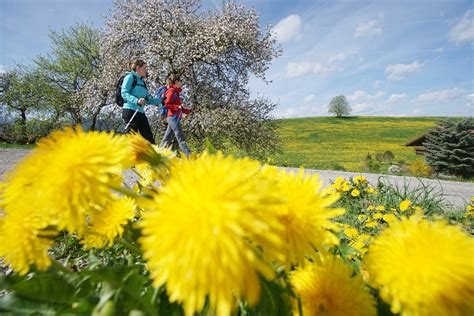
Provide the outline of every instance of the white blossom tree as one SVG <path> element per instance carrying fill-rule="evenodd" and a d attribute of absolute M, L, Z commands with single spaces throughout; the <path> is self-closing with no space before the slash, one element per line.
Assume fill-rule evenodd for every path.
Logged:
<path fill-rule="evenodd" d="M 248 85 L 250 74 L 266 81 L 265 73 L 273 59 L 279 55 L 280 51 L 271 35 L 270 27 L 262 30 L 259 23 L 259 16 L 256 11 L 235 3 L 224 4 L 220 10 L 204 11 L 197 0 L 134 0 L 130 1 L 118 0 L 108 21 L 101 45 L 102 65 L 101 77 L 98 82 L 102 90 L 113 90 L 117 80 L 126 69 L 130 59 L 137 58 L 145 60 L 149 67 L 148 87 L 155 89 L 162 84 L 170 73 L 177 73 L 181 75 L 185 84 L 184 95 L 188 105 L 193 106 L 193 112 L 185 126 L 186 135 L 199 142 L 207 137 L 218 147 L 226 143 L 230 143 L 243 150 L 253 153 L 275 149 L 277 142 L 273 121 L 270 113 L 275 105 L 266 99 L 250 100 Z"/>

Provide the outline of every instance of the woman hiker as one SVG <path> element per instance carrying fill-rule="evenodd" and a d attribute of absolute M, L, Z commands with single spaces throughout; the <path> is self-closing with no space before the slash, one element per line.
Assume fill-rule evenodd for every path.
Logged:
<path fill-rule="evenodd" d="M 185 141 L 185 137 L 180 122 L 183 114 L 190 114 L 190 109 L 183 106 L 180 95 L 182 84 L 180 77 L 178 75 L 172 74 L 167 81 L 168 90 L 166 91 L 165 106 L 168 109 L 167 118 L 166 118 L 168 125 L 159 147 L 169 147 L 174 136 L 178 142 L 180 150 L 189 158 L 190 151 Z"/>
<path fill-rule="evenodd" d="M 162 101 L 160 98 L 153 98 L 148 92 L 144 79 L 147 73 L 148 67 L 146 63 L 142 60 L 138 59 L 130 63 L 131 72 L 124 77 L 121 89 L 121 95 L 124 100 L 122 116 L 126 124 L 130 122 L 127 132 L 131 130 L 139 133 L 152 144 L 155 144 L 154 136 L 144 111 L 144 105 L 149 104 L 160 105 Z M 133 116 L 137 110 L 136 116 Z"/>

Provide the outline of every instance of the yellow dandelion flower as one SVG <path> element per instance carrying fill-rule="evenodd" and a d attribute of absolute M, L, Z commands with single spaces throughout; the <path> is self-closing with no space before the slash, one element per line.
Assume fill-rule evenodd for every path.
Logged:
<path fill-rule="evenodd" d="M 0 258 L 4 258 L 4 265 L 10 265 L 17 272 L 22 275 L 29 271 L 30 266 L 34 265 L 39 270 L 44 270 L 51 264 L 48 255 L 48 249 L 52 244 L 52 238 L 58 232 L 52 228 L 56 222 L 47 211 L 39 209 L 36 204 L 41 197 L 41 189 L 34 184 L 42 175 L 43 167 L 38 153 L 34 151 L 5 176 L 5 182 L 1 183 L 0 200 L 0 216 L 1 220 L 0 231 Z"/>
<path fill-rule="evenodd" d="M 374 214 L 373 217 L 375 219 L 381 219 L 383 218 L 383 214 L 379 212 L 378 212 Z"/>
<path fill-rule="evenodd" d="M 394 222 L 398 220 L 396 216 L 393 214 L 384 214 L 383 216 L 383 220 L 389 224 Z"/>
<path fill-rule="evenodd" d="M 366 258 L 365 262 L 371 277 L 372 285 L 380 289 L 380 294 L 383 300 L 390 304 L 392 312 L 404 315 L 474 315 L 474 244 L 474 240 L 463 232 L 458 227 L 449 225 L 443 221 L 430 222 L 412 217 L 393 224 L 383 232 L 373 243 Z"/>
<path fill-rule="evenodd" d="M 345 181 L 344 177 L 340 176 L 335 179 L 335 184 L 338 185 L 342 185 Z"/>
<path fill-rule="evenodd" d="M 354 183 L 357 185 L 359 185 L 367 182 L 365 177 L 361 175 L 360 176 L 356 176 L 354 179 Z"/>
<path fill-rule="evenodd" d="M 378 223 L 374 221 L 367 221 L 369 222 L 365 223 L 365 227 L 372 228 L 376 228 L 378 225 Z"/>
<path fill-rule="evenodd" d="M 338 200 L 339 196 L 328 195 L 329 189 L 322 189 L 322 182 L 317 174 L 313 175 L 305 174 L 303 169 L 300 169 L 298 173 L 289 173 L 284 170 L 269 170 L 266 168 L 262 171 L 263 175 L 276 182 L 277 189 L 281 196 L 285 196 L 286 200 L 279 210 L 279 219 L 284 227 L 283 237 L 286 245 L 286 265 L 288 268 L 293 264 L 304 264 L 305 260 L 305 256 L 314 254 L 314 248 L 321 249 L 329 245 L 335 245 L 339 243 L 339 239 L 328 229 L 338 230 L 337 225 L 330 219 L 342 215 L 345 211 L 342 209 L 333 209 L 329 207 Z"/>
<path fill-rule="evenodd" d="M 353 270 L 339 258 L 327 255 L 322 260 L 318 260 L 316 263 L 308 264 L 304 268 L 299 268 L 290 274 L 290 283 L 301 300 L 303 315 L 354 316 L 358 315 L 365 316 L 376 315 L 375 300 L 369 293 L 365 287 L 364 281 L 360 275 L 354 275 Z M 297 308 L 294 314 L 299 315 Z"/>
<path fill-rule="evenodd" d="M 123 226 L 127 224 L 134 216 L 136 207 L 134 200 L 127 197 L 120 198 L 116 198 L 112 200 L 101 210 L 92 211 L 90 214 L 90 222 L 84 232 L 84 238 L 82 241 L 86 248 L 90 248 L 95 247 L 100 248 L 112 245 L 115 238 L 122 235 L 124 229 Z"/>
<path fill-rule="evenodd" d="M 173 164 L 170 178 L 159 194 L 154 195 L 152 203 L 146 203 L 147 209 L 140 224 L 143 236 L 140 241 L 155 287 L 165 285 L 171 301 L 182 302 L 186 315 L 193 315 L 203 308 L 208 298 L 211 311 L 221 315 L 230 315 L 238 298 L 243 297 L 252 305 L 258 301 L 260 294 L 259 274 L 269 278 L 273 276 L 273 270 L 270 263 L 264 261 L 258 253 L 257 247 L 262 247 L 264 255 L 277 256 L 280 260 L 284 260 L 280 250 L 283 245 L 280 235 L 282 227 L 275 215 L 274 209 L 281 201 L 271 182 L 256 176 L 260 170 L 260 163 L 251 160 L 226 157 L 219 153 L 213 156 L 204 154 L 193 160 L 180 160 Z"/>
<path fill-rule="evenodd" d="M 36 207 L 48 211 L 56 220 L 60 230 L 64 228 L 72 232 L 76 230 L 80 233 L 86 222 L 85 214 L 90 208 L 90 204 L 105 205 L 112 196 L 110 186 L 120 186 L 122 181 L 122 170 L 130 166 L 130 145 L 125 137 L 99 132 L 85 132 L 78 126 L 76 129 L 68 128 L 63 131 L 54 132 L 47 138 L 40 141 L 36 150 L 38 159 L 43 167 L 41 174 L 34 182 L 35 189 L 41 190 L 41 194 L 35 203 Z"/>
<path fill-rule="evenodd" d="M 158 163 L 155 161 L 154 165 L 149 164 L 151 163 L 145 162 L 137 163 L 135 166 L 136 171 L 141 177 L 138 181 L 142 186 L 146 187 L 154 185 L 158 182 L 164 184 L 169 176 L 170 172 L 170 167 L 173 162 L 177 159 L 176 153 L 166 148 L 160 147 L 156 145 L 150 145 L 155 155 L 159 155 L 160 162 Z M 149 142 L 145 140 L 145 141 L 149 146 Z M 153 159 L 158 160 L 155 158 L 151 158 L 148 160 Z"/>
<path fill-rule="evenodd" d="M 408 209 L 412 204 L 413 203 L 409 200 L 405 200 L 401 202 L 399 207 L 400 209 L 400 211 L 404 212 L 408 210 Z"/>
<path fill-rule="evenodd" d="M 131 147 L 131 158 L 133 164 L 147 163 L 154 167 L 161 167 L 169 165 L 171 159 L 175 158 L 176 154 L 171 151 L 171 150 L 154 145 L 149 142 L 140 135 L 136 133 L 126 134 L 127 141 Z"/>
<path fill-rule="evenodd" d="M 372 236 L 368 234 L 361 234 L 360 237 L 365 243 L 366 241 L 366 243 L 371 241 L 372 240 Z"/>
<path fill-rule="evenodd" d="M 353 197 L 357 197 L 360 196 L 360 191 L 357 189 L 353 189 L 351 192 L 351 194 Z"/>
<path fill-rule="evenodd" d="M 424 213 L 424 209 L 422 207 L 416 206 L 414 207 L 415 213 L 416 214 L 422 214 Z"/>
<path fill-rule="evenodd" d="M 371 194 L 376 194 L 377 192 L 373 187 L 369 187 L 367 190 L 368 193 Z"/>
<path fill-rule="evenodd" d="M 155 183 L 158 179 L 158 177 L 156 173 L 155 174 L 155 170 L 150 164 L 146 163 L 141 163 L 136 165 L 135 166 L 136 172 L 141 176 L 139 177 L 138 181 L 142 186 L 147 187 L 155 184 Z"/>
<path fill-rule="evenodd" d="M 375 209 L 373 205 L 371 205 L 367 207 L 367 210 L 370 211 L 374 211 Z"/>
<path fill-rule="evenodd" d="M 367 220 L 367 215 L 361 214 L 357 216 L 358 220 L 358 221 L 363 222 L 366 218 Z"/>
<path fill-rule="evenodd" d="M 350 246 L 359 251 L 366 246 L 364 242 L 359 238 L 357 238 L 355 239 L 349 243 Z"/>
<path fill-rule="evenodd" d="M 472 205 L 467 205 L 466 210 L 469 211 L 473 211 L 474 210 L 474 206 Z"/>
<path fill-rule="evenodd" d="M 363 254 L 367 251 L 366 247 L 369 245 L 372 239 L 372 238 L 370 235 L 366 234 L 360 234 L 357 238 L 350 242 L 349 245 Z"/>
<path fill-rule="evenodd" d="M 382 205 L 380 205 L 376 207 L 376 210 L 379 211 L 385 211 L 385 207 Z"/>
<path fill-rule="evenodd" d="M 330 186 L 338 192 L 342 192 L 342 188 L 345 182 L 345 179 L 342 177 L 340 176 L 336 178 L 334 183 Z"/>
<path fill-rule="evenodd" d="M 350 238 L 354 238 L 358 236 L 359 233 L 357 229 L 355 228 L 346 228 L 344 231 L 345 235 Z"/>
<path fill-rule="evenodd" d="M 30 266 L 34 266 L 40 271 L 48 268 L 51 262 L 48 253 L 48 249 L 53 243 L 52 237 L 58 232 L 54 231 L 46 231 L 47 223 L 43 217 L 34 210 L 34 202 L 29 199 L 23 199 L 23 201 L 18 200 L 18 202 L 15 206 L 11 205 L 4 209 L 7 213 L 3 216 L 0 227 L 0 258 L 3 258 L 3 265 L 11 265 L 12 269 L 21 275 L 28 273 Z"/>
<path fill-rule="evenodd" d="M 342 186 L 342 190 L 343 192 L 347 192 L 347 191 L 351 190 L 352 186 L 346 181 L 347 182 L 344 182 Z"/>

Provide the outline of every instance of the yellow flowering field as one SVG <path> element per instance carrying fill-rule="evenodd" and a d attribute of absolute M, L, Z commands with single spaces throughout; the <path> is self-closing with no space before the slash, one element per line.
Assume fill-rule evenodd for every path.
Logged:
<path fill-rule="evenodd" d="M 152 145 L 138 135 L 118 135 L 96 132 L 85 132 L 78 127 L 55 132 L 40 143 L 0 184 L 0 256 L 4 271 L 0 277 L 0 312 L 5 314 L 92 315 L 214 315 L 221 316 L 254 315 L 333 315 L 337 316 L 404 315 L 472 315 L 474 311 L 474 240 L 468 229 L 472 226 L 472 203 L 466 206 L 466 213 L 454 220 L 440 212 L 441 203 L 433 203 L 432 197 L 396 192 L 382 184 L 371 184 L 362 176 L 351 179 L 338 178 L 332 185 L 324 188 L 318 175 L 309 175 L 302 169 L 292 173 L 246 158 L 235 158 L 210 149 L 185 160 L 169 150 Z M 137 174 L 138 180 L 130 187 L 123 182 L 123 171 L 130 169 Z"/>
<path fill-rule="evenodd" d="M 349 171 L 363 171 L 364 161 L 368 153 L 392 151 L 395 156 L 395 161 L 402 160 L 408 163 L 416 160 L 414 148 L 402 146 L 413 139 L 432 129 L 441 118 L 433 117 L 350 117 L 346 118 L 324 117 L 310 117 L 312 118 L 286 119 L 278 121 L 278 133 L 282 140 L 282 152 L 272 157 L 276 165 L 320 169 L 339 169 L 339 166 Z"/>

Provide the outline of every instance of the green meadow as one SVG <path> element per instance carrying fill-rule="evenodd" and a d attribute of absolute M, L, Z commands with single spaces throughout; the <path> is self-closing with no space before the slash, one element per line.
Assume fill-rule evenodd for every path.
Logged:
<path fill-rule="evenodd" d="M 364 171 L 364 162 L 368 153 L 391 151 L 395 156 L 394 162 L 401 161 L 409 163 L 423 157 L 415 155 L 414 147 L 407 147 L 403 145 L 431 129 L 443 118 L 439 117 L 348 117 L 344 118 L 328 117 L 309 117 L 311 118 L 283 119 L 278 121 L 278 133 L 282 142 L 282 151 L 272 156 L 273 164 L 281 166 L 300 167 L 319 169 L 330 169 L 354 171 Z"/>

